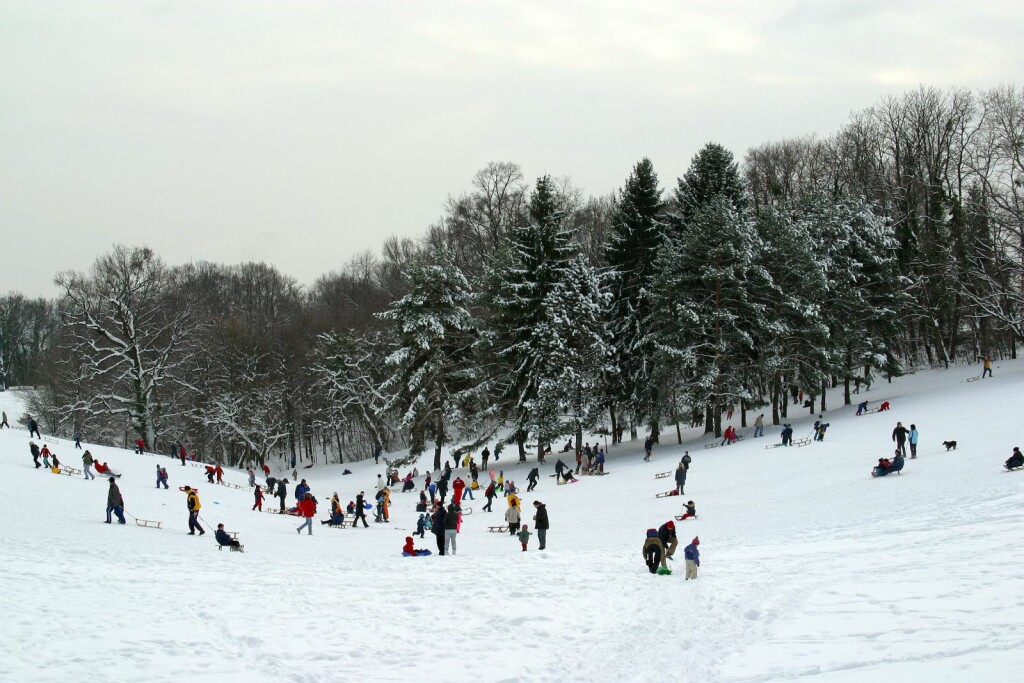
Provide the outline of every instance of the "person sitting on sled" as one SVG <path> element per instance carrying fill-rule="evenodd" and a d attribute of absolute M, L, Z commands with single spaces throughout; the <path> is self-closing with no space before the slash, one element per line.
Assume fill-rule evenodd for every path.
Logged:
<path fill-rule="evenodd" d="M 405 539 L 405 545 L 403 546 L 402 553 L 403 556 L 421 556 L 430 554 L 429 550 L 421 549 L 414 549 L 413 537 L 407 536 Z"/>
<path fill-rule="evenodd" d="M 878 465 L 874 468 L 873 473 L 877 476 L 884 476 L 889 473 L 891 468 L 892 464 L 890 460 L 886 458 L 879 458 Z"/>
<path fill-rule="evenodd" d="M 1022 454 L 1019 447 L 1014 447 L 1012 455 L 1005 463 L 1006 469 L 1012 469 L 1024 466 L 1024 454 Z"/>

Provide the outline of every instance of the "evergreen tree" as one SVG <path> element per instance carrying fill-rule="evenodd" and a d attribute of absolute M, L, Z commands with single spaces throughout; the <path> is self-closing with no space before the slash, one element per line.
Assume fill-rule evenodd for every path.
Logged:
<path fill-rule="evenodd" d="M 824 317 L 823 303 L 829 294 L 822 254 L 827 251 L 815 242 L 806 224 L 791 217 L 788 212 L 769 207 L 759 213 L 756 223 L 758 237 L 762 245 L 756 256 L 756 263 L 767 274 L 766 285 L 753 294 L 764 306 L 764 320 L 758 338 L 760 372 L 765 376 L 769 388 L 773 424 L 780 424 L 780 417 L 786 417 L 786 385 L 799 383 L 805 386 L 819 386 L 821 373 L 830 363 L 832 342 L 828 325 Z"/>
<path fill-rule="evenodd" d="M 666 365 L 678 366 L 686 375 L 695 404 L 711 406 L 708 428 L 721 435 L 720 407 L 728 402 L 738 402 L 749 397 L 747 377 L 753 361 L 765 307 L 751 293 L 767 285 L 767 274 L 755 266 L 755 253 L 758 243 L 753 224 L 738 213 L 726 197 L 718 196 L 710 200 L 692 219 L 683 241 L 672 241 L 659 260 L 654 299 L 658 313 L 656 330 L 659 350 L 667 356 Z"/>
<path fill-rule="evenodd" d="M 861 201 L 816 198 L 804 206 L 802 216 L 813 241 L 818 247 L 828 295 L 823 301 L 822 312 L 830 331 L 828 367 L 821 369 L 825 374 L 834 373 L 844 378 L 847 383 L 845 401 L 849 403 L 849 383 L 851 379 L 871 382 L 871 368 L 884 368 L 889 375 L 898 372 L 895 349 L 900 320 L 907 310 L 907 279 L 900 276 L 896 254 L 898 246 L 890 223 Z"/>
<path fill-rule="evenodd" d="M 748 210 L 750 202 L 744 181 L 731 152 L 717 143 L 708 143 L 695 155 L 686 173 L 678 180 L 671 209 L 670 224 L 676 236 L 681 236 L 697 214 L 714 199 L 723 196 L 737 213 L 742 214 Z"/>
<path fill-rule="evenodd" d="M 565 226 L 567 212 L 551 178 L 545 175 L 538 180 L 529 205 L 529 222 L 513 230 L 508 247 L 499 253 L 487 275 L 483 303 L 490 312 L 488 328 L 482 345 L 495 360 L 488 369 L 490 393 L 498 399 L 501 415 L 513 426 L 521 460 L 525 458 L 524 444 L 528 434 L 536 433 L 539 456 L 545 444 L 561 433 L 561 410 L 552 387 L 561 370 L 551 364 L 551 344 L 558 344 L 547 307 L 550 295 L 560 288 L 573 251 L 570 234 Z"/>
<path fill-rule="evenodd" d="M 663 204 L 657 176 L 650 160 L 645 158 L 637 163 L 619 195 L 613 218 L 607 252 L 607 261 L 611 270 L 611 289 L 612 293 L 610 330 L 613 356 L 612 363 L 617 372 L 609 375 L 606 393 L 614 429 L 617 425 L 616 408 L 625 401 L 635 417 L 631 430 L 635 438 L 635 424 L 640 419 L 648 419 L 651 435 L 658 436 L 661 398 L 657 381 L 655 362 L 656 346 L 651 331 L 651 289 L 657 257 L 664 241 L 662 218 Z"/>
<path fill-rule="evenodd" d="M 465 424 L 481 381 L 474 353 L 475 339 L 475 322 L 470 313 L 471 292 L 468 282 L 447 249 L 436 247 L 431 252 L 416 259 L 409 272 L 409 293 L 378 317 L 391 323 L 396 346 L 385 362 L 395 371 L 384 387 L 393 394 L 388 407 L 397 407 L 402 414 L 398 425 L 409 432 L 410 454 L 416 455 L 425 451 L 428 441 L 434 444 L 434 469 L 440 469 L 442 447 L 452 439 L 451 432 Z"/>

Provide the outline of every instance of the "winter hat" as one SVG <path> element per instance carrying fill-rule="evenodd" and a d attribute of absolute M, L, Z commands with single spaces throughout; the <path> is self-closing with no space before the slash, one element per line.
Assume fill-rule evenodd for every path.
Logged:
<path fill-rule="evenodd" d="M 113 483 L 115 482 L 115 478 L 113 477 L 109 477 L 108 481 L 111 483 Z"/>
<path fill-rule="evenodd" d="M 692 541 L 692 545 L 696 546 L 700 544 L 699 537 L 695 537 Z"/>
<path fill-rule="evenodd" d="M 647 530 L 646 534 L 647 538 L 650 538 L 657 537 L 658 533 L 656 529 L 651 528 Z"/>
<path fill-rule="evenodd" d="M 666 526 L 667 526 L 668 529 L 674 529 L 674 522 L 670 520 L 671 521 L 668 521 Z"/>

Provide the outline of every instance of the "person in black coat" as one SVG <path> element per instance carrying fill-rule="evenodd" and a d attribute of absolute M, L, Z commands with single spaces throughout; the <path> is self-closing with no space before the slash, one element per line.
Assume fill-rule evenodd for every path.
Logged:
<path fill-rule="evenodd" d="M 286 512 L 286 505 L 287 489 L 288 479 L 283 479 L 278 482 L 277 496 L 280 498 L 280 510 L 282 513 Z"/>
<path fill-rule="evenodd" d="M 537 532 L 539 543 L 539 550 L 545 549 L 546 543 L 546 533 L 549 528 L 549 522 L 547 510 L 545 505 L 539 501 L 534 501 L 533 505 L 536 509 L 536 513 L 534 517 L 535 525 L 534 527 Z"/>
<path fill-rule="evenodd" d="M 40 451 L 38 445 L 30 441 L 30 452 L 32 457 L 35 464 L 35 468 L 37 469 L 42 467 L 39 461 Z"/>
<path fill-rule="evenodd" d="M 903 426 L 901 422 L 898 422 L 892 433 L 892 440 L 897 444 L 897 448 L 900 452 L 902 456 L 906 457 L 906 441 L 909 431 Z"/>
<path fill-rule="evenodd" d="M 677 546 L 678 542 L 673 521 L 670 520 L 658 528 L 658 537 L 661 541 L 665 549 L 665 555 L 666 559 L 671 559 Z"/>
<path fill-rule="evenodd" d="M 363 520 L 364 528 L 368 528 L 368 524 L 365 516 L 364 497 L 364 492 L 361 491 L 356 497 L 353 522 L 353 528 L 356 528 L 360 519 Z"/>
<path fill-rule="evenodd" d="M 442 476 L 438 482 L 438 493 L 442 506 L 444 504 L 448 489 L 448 479 L 446 476 Z"/>
<path fill-rule="evenodd" d="M 529 484 L 527 490 L 529 492 L 534 490 L 538 483 L 539 477 L 539 469 L 535 466 L 529 473 L 527 477 Z"/>
<path fill-rule="evenodd" d="M 445 527 L 447 515 L 443 506 L 439 505 L 432 516 L 432 530 L 435 535 L 438 549 L 439 555 L 445 555 Z"/>
<path fill-rule="evenodd" d="M 675 478 L 677 493 L 681 496 L 684 492 L 684 486 L 686 481 L 687 469 L 681 461 L 675 472 Z"/>

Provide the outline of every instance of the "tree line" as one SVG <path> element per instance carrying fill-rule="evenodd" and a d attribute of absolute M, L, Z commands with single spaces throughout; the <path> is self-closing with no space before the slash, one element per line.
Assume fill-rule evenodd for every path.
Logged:
<path fill-rule="evenodd" d="M 0 375 L 4 385 L 37 385 L 33 407 L 51 431 L 117 444 L 140 438 L 154 451 L 181 444 L 209 459 L 234 463 L 278 457 L 349 459 L 366 457 L 377 447 L 432 453 L 437 467 L 443 445 L 461 441 L 466 449 L 499 440 L 522 457 L 568 435 L 578 448 L 586 431 L 662 434 L 692 424 L 720 436 L 723 408 L 733 406 L 743 427 L 749 410 L 770 410 L 775 425 L 787 417 L 793 393 L 803 391 L 811 411 L 825 409 L 826 388 L 841 386 L 847 404 L 853 387 L 922 366 L 975 361 L 983 356 L 1013 357 L 1024 330 L 1024 90 L 1004 86 L 981 93 L 923 87 L 857 112 L 834 135 L 771 142 L 748 150 L 742 164 L 722 145 L 707 143 L 671 187 L 664 189 L 650 159 L 638 160 L 617 193 L 587 198 L 569 179 L 544 176 L 529 185 L 515 163 L 490 163 L 473 177 L 471 191 L 447 199 L 442 217 L 419 240 L 388 238 L 378 254 L 364 253 L 306 288 L 264 263 L 166 265 L 149 248 L 117 246 L 86 271 L 57 274 L 62 296 L 53 301 L 12 294 L 0 299 Z"/>

